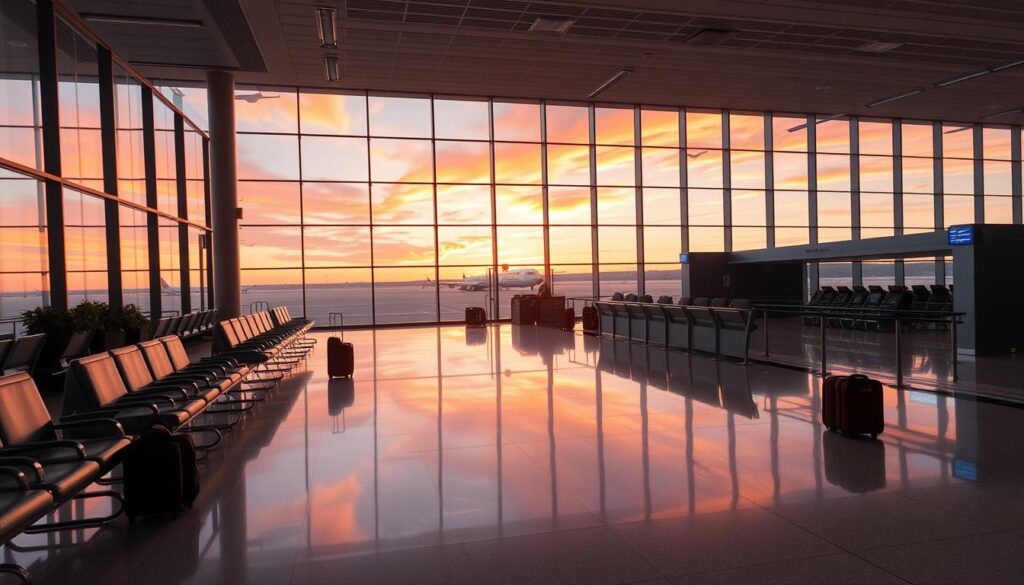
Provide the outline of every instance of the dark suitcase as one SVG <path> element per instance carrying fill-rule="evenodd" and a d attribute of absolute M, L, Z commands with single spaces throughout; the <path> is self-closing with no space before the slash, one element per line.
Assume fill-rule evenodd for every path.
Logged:
<path fill-rule="evenodd" d="M 534 325 L 537 323 L 538 303 L 538 299 L 536 295 L 515 295 L 512 300 L 512 323 L 522 325 Z"/>
<path fill-rule="evenodd" d="M 575 328 L 575 324 L 576 320 L 574 308 L 569 307 L 562 311 L 561 322 L 562 331 L 573 331 Z"/>
<path fill-rule="evenodd" d="M 481 307 L 467 307 L 465 310 L 465 320 L 467 326 L 480 327 L 486 326 L 486 311 Z"/>
<path fill-rule="evenodd" d="M 143 432 L 132 447 L 132 451 L 123 461 L 125 512 L 131 523 L 140 515 L 157 514 L 167 514 L 176 515 L 192 505 L 199 491 L 199 476 L 195 448 L 190 435 L 175 435 L 162 426 L 154 426 Z"/>
<path fill-rule="evenodd" d="M 582 311 L 582 328 L 585 333 L 590 333 L 597 334 L 599 330 L 599 316 L 595 307 L 591 306 L 585 306 Z"/>
<path fill-rule="evenodd" d="M 352 344 L 344 341 L 337 337 L 329 337 L 327 341 L 328 376 L 331 378 L 338 377 L 352 377 L 354 370 L 354 349 Z"/>
<path fill-rule="evenodd" d="M 845 435 L 869 434 L 874 438 L 884 431 L 884 417 L 883 392 L 881 383 L 866 376 L 856 374 L 848 376 L 831 376 L 824 381 L 823 390 L 822 423 L 830 430 L 837 431 Z"/>
<path fill-rule="evenodd" d="M 823 435 L 823 445 L 825 476 L 827 481 L 847 491 L 855 493 L 864 493 L 886 488 L 885 447 L 882 441 L 860 437 L 844 437 L 838 434 L 825 431 Z"/>

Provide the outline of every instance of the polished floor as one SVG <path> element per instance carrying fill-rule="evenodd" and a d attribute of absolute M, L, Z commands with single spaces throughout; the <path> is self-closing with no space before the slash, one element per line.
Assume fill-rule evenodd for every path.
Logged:
<path fill-rule="evenodd" d="M 549 329 L 503 325 L 480 329 L 451 326 L 345 332 L 357 351 L 355 380 L 327 380 L 323 347 L 202 464 L 202 493 L 194 508 L 176 519 L 146 519 L 131 527 L 123 518 L 103 530 L 16 538 L 17 549 L 7 546 L 2 558 L 23 563 L 40 584 L 233 585 L 371 583 L 673 583 L 1022 583 L 1024 570 L 1024 409 L 916 391 L 885 391 L 887 430 L 877 441 L 840 438 L 819 424 L 820 385 L 813 375 L 765 365 L 748 366 Z"/>

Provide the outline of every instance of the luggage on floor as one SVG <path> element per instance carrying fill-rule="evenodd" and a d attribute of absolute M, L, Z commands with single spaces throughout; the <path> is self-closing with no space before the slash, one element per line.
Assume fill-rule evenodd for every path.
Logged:
<path fill-rule="evenodd" d="M 881 383 L 863 375 L 856 374 L 848 376 L 829 376 L 823 384 L 822 422 L 830 431 L 837 431 L 845 435 L 869 434 L 874 438 L 884 430 L 884 413 L 882 387 Z"/>
<path fill-rule="evenodd" d="M 167 514 L 176 515 L 192 505 L 199 492 L 199 475 L 195 448 L 191 436 L 186 434 L 173 434 L 163 426 L 155 426 L 144 431 L 133 445 L 131 451 L 123 462 L 124 480 L 125 512 L 131 523 L 140 515 L 157 514 Z"/>
<path fill-rule="evenodd" d="M 599 316 L 596 308 L 592 306 L 585 306 L 582 311 L 582 328 L 584 333 L 599 334 Z"/>
<path fill-rule="evenodd" d="M 481 307 L 467 307 L 465 310 L 465 320 L 467 326 L 482 327 L 486 326 L 486 311 Z"/>
<path fill-rule="evenodd" d="M 825 431 L 823 435 L 823 445 L 825 476 L 828 482 L 849 492 L 863 493 L 886 488 L 885 446 L 881 441 L 864 437 L 844 437 L 836 433 Z"/>
<path fill-rule="evenodd" d="M 576 320 L 574 308 L 570 307 L 563 309 L 561 317 L 561 327 L 563 331 L 573 331 L 575 327 L 575 322 Z"/>
<path fill-rule="evenodd" d="M 327 341 L 328 376 L 331 378 L 338 377 L 352 377 L 354 370 L 354 349 L 352 344 L 344 341 L 337 337 L 330 337 Z"/>
<path fill-rule="evenodd" d="M 535 295 L 517 295 L 512 298 L 511 305 L 511 319 L 513 324 L 524 325 L 534 325 L 537 323 L 538 311 L 538 297 Z"/>

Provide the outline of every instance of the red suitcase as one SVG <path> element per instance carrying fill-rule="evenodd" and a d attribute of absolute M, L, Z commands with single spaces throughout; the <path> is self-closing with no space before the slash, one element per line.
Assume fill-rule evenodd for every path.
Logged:
<path fill-rule="evenodd" d="M 563 331 L 573 331 L 575 327 L 575 322 L 576 320 L 574 308 L 570 307 L 563 309 L 561 317 L 561 326 Z"/>
<path fill-rule="evenodd" d="M 856 374 L 849 376 L 832 376 L 826 379 L 823 388 L 822 423 L 830 430 L 837 431 L 845 435 L 869 434 L 874 438 L 884 431 L 884 417 L 883 392 L 881 383 L 866 376 Z"/>
<path fill-rule="evenodd" d="M 599 329 L 599 317 L 596 308 L 592 306 L 585 306 L 582 311 L 582 328 L 585 333 L 590 333 L 597 334 Z"/>
<path fill-rule="evenodd" d="M 354 369 L 354 349 L 351 343 L 343 342 L 339 337 L 329 337 L 327 342 L 328 374 L 330 378 L 341 377 L 352 377 Z"/>

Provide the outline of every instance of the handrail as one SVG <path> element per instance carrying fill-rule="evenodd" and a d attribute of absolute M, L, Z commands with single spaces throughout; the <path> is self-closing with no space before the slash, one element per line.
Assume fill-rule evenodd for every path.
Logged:
<path fill-rule="evenodd" d="M 212 232 L 212 228 L 141 204 L 85 186 L 76 183 L 70 180 L 0 157 L 0 167 L 27 176 L 24 178 L 45 181 L 51 181 L 59 183 L 63 187 L 84 194 L 102 199 L 116 202 L 120 205 L 144 212 L 154 214 L 158 216 L 197 228 L 207 232 Z"/>

